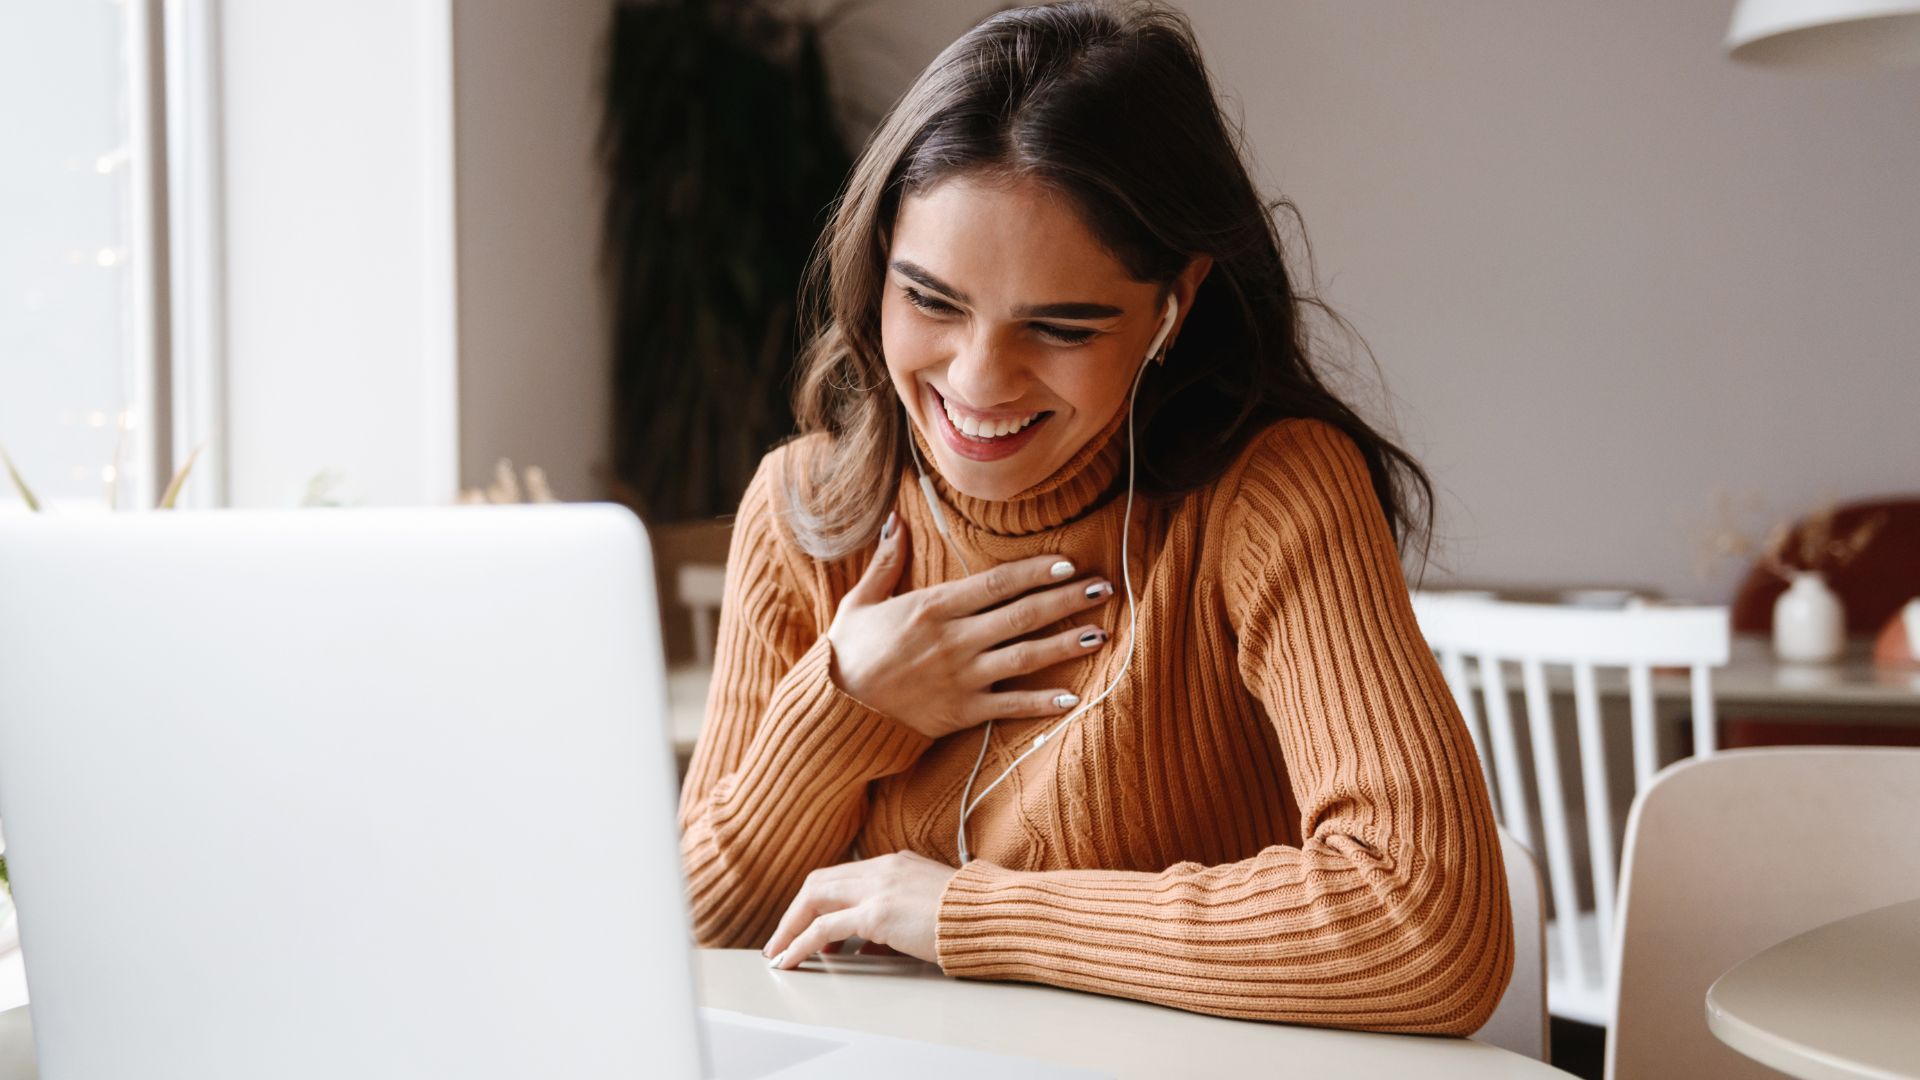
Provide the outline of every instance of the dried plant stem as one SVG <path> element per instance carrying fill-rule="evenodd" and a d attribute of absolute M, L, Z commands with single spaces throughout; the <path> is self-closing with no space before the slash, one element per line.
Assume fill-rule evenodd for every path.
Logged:
<path fill-rule="evenodd" d="M 0 463 L 4 463 L 4 467 L 13 486 L 23 500 L 29 511 L 40 512 L 42 506 L 18 472 L 12 460 L 3 447 L 0 447 Z"/>
<path fill-rule="evenodd" d="M 198 458 L 205 446 L 204 442 L 192 450 L 186 460 L 170 481 L 157 505 L 156 509 L 167 510 L 174 509 L 178 496 Z"/>

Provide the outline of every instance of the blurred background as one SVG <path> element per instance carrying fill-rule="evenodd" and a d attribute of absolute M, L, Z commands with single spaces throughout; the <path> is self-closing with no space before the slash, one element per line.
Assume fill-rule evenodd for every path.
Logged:
<path fill-rule="evenodd" d="M 867 132 L 934 53 L 996 5 L 912 0 L 861 3 L 347 0 L 324 5 L 68 0 L 7 5 L 1 43 L 0 442 L 39 497 L 57 505 L 150 504 L 193 447 L 205 446 L 183 506 L 434 503 L 494 482 L 500 458 L 542 469 L 557 498 L 628 500 L 659 526 L 726 514 L 760 452 L 786 432 L 793 287 L 826 205 Z M 1188 12 L 1266 188 L 1301 208 L 1319 290 L 1356 325 L 1375 358 L 1346 349 L 1350 385 L 1375 417 L 1394 424 L 1441 485 L 1439 542 L 1426 582 L 1533 587 L 1609 585 L 1724 601 L 1747 567 L 1739 558 L 1709 559 L 1717 526 L 1760 532 L 1836 499 L 1910 491 L 1920 480 L 1920 74 L 1778 71 L 1736 63 L 1724 51 L 1730 4 L 1264 4 L 1187 0 Z"/>

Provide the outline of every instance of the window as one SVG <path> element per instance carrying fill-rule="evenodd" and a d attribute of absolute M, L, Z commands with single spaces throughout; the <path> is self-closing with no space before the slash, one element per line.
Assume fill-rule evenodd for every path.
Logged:
<path fill-rule="evenodd" d="M 0 99 L 11 103 L 0 115 L 0 143 L 6 159 L 0 172 L 0 353 L 0 440 L 42 502 L 56 507 L 125 505 L 152 496 L 155 467 L 153 419 L 156 359 L 139 324 L 152 318 L 151 305 L 141 294 L 151 288 L 150 201 L 138 187 L 150 173 L 136 119 L 148 105 L 139 37 L 145 12 L 140 4 L 84 0 L 16 8 L 0 38 Z M 0 505 L 21 506 L 11 484 L 0 484 Z"/>

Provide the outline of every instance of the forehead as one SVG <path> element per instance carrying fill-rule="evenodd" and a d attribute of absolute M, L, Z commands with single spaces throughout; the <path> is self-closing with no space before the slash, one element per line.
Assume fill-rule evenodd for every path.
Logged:
<path fill-rule="evenodd" d="M 1141 287 L 1096 239 L 1069 198 L 1032 179 L 988 179 L 966 176 L 950 179 L 903 199 L 896 218 L 889 257 L 913 261 L 985 306 L 1090 299 Z"/>

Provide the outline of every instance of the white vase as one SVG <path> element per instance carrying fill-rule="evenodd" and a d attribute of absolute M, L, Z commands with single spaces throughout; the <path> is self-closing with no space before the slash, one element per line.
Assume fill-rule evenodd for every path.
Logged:
<path fill-rule="evenodd" d="M 1773 639 L 1775 652 L 1782 661 L 1800 663 L 1824 663 L 1839 658 L 1845 644 L 1843 612 L 1840 602 L 1818 571 L 1796 571 L 1788 589 L 1776 599 L 1773 620 Z"/>

